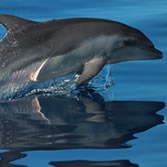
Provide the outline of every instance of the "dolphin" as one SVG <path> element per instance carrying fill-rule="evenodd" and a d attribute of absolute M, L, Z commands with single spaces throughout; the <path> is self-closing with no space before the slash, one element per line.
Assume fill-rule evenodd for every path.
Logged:
<path fill-rule="evenodd" d="M 138 60 L 149 60 L 162 58 L 162 52 L 155 48 L 150 39 L 140 31 L 125 24 L 110 20 L 91 18 L 73 18 L 57 20 L 53 20 L 42 22 L 31 21 L 19 17 L 8 15 L 0 15 L 0 22 L 6 29 L 7 33 L 3 40 L 0 43 L 0 84 L 3 85 L 7 84 L 12 86 L 20 83 L 39 82 L 63 76 L 75 72 L 79 74 L 79 79 L 75 82 L 78 86 L 89 80 L 99 73 L 105 64 L 112 64 L 125 61 Z"/>

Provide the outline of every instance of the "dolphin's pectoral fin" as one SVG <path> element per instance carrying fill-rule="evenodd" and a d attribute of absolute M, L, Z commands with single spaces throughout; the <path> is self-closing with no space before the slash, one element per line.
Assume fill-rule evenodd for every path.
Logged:
<path fill-rule="evenodd" d="M 8 15 L 0 15 L 0 24 L 2 24 L 8 31 L 12 31 L 11 30 L 25 26 L 28 24 L 33 24 L 38 22 L 36 22 L 24 19 L 19 17 Z"/>
<path fill-rule="evenodd" d="M 89 80 L 95 76 L 95 75 L 99 73 L 99 72 L 103 67 L 105 65 L 106 61 L 104 58 L 100 57 L 95 57 L 97 58 L 94 58 L 86 63 L 85 64 L 82 72 L 76 84 L 79 85 Z"/>

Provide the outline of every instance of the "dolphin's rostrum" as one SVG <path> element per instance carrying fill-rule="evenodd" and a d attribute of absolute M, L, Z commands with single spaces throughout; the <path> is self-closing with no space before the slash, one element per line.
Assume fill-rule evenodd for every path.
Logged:
<path fill-rule="evenodd" d="M 162 53 L 154 47 L 153 43 L 141 32 L 139 30 L 118 22 L 103 19 L 87 18 L 75 18 L 58 20 L 54 20 L 43 22 L 38 22 L 26 20 L 15 16 L 5 15 L 0 15 L 0 22 L 7 30 L 7 34 L 0 44 L 0 69 L 1 73 L 0 80 L 1 84 L 11 84 L 28 83 L 32 81 L 42 81 L 58 77 L 74 72 L 76 72 L 80 74 L 77 84 L 79 85 L 91 79 L 102 69 L 105 64 L 109 64 L 118 63 L 124 61 L 137 60 L 158 59 L 162 57 Z"/>

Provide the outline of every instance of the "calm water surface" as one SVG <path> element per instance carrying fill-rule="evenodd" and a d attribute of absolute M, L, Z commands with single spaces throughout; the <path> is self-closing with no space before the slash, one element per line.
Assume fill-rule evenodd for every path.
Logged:
<path fill-rule="evenodd" d="M 51 96 L 35 96 L 6 103 L 0 103 L 0 147 L 1 151 L 0 156 L 0 167 L 20 167 L 24 166 L 33 167 L 47 167 L 51 166 L 60 167 L 135 167 L 155 167 L 160 166 L 165 167 L 167 164 L 167 118 L 166 106 L 167 98 L 167 60 L 166 55 L 167 51 L 166 47 L 167 27 L 167 1 L 163 0 L 142 1 L 124 0 L 90 0 L 61 0 L 35 1 L 31 0 L 27 1 L 15 0 L 1 0 L 0 9 L 0 14 L 10 14 L 20 16 L 29 19 L 40 21 L 56 18 L 57 19 L 73 17 L 91 17 L 111 19 L 122 22 L 137 28 L 144 32 L 164 54 L 164 58 L 160 60 L 128 62 L 112 65 L 112 74 L 113 86 L 105 91 L 101 91 L 95 92 L 91 90 L 82 93 L 75 98 L 71 98 Z M 5 31 L 1 27 L 0 31 L 1 39 Z M 111 68 L 107 67 L 103 70 Z"/>

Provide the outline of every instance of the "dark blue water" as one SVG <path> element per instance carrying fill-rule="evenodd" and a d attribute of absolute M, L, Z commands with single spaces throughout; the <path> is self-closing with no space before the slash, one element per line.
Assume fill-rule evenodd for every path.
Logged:
<path fill-rule="evenodd" d="M 38 167 L 36 166 L 45 167 L 50 166 L 63 167 L 108 166 L 113 167 L 117 166 L 122 167 L 134 167 L 138 166 L 145 167 L 167 166 L 167 142 L 166 109 L 165 105 L 167 101 L 167 60 L 166 55 L 167 51 L 166 47 L 167 27 L 166 16 L 167 18 L 167 2 L 164 0 L 140 1 L 126 0 L 102 0 L 104 1 L 94 0 L 89 1 L 73 0 L 24 1 L 18 0 L 1 0 L 0 5 L 0 14 L 11 14 L 34 20 L 41 21 L 54 18 L 56 19 L 76 17 L 87 17 L 104 18 L 119 21 L 135 27 L 143 32 L 152 40 L 156 47 L 163 52 L 164 58 L 160 60 L 128 62 L 112 65 L 112 78 L 114 85 L 106 91 L 97 93 L 91 90 L 81 93 L 78 97 L 74 98 L 47 96 L 34 97 L 22 99 L 13 102 L 0 104 L 0 144 L 1 154 L 0 167 L 17 167 L 21 166 Z M 6 33 L 1 27 L 1 35 Z"/>

